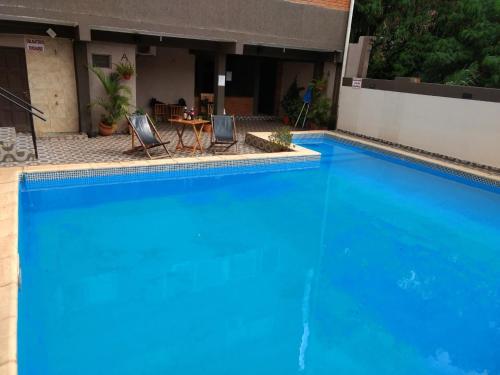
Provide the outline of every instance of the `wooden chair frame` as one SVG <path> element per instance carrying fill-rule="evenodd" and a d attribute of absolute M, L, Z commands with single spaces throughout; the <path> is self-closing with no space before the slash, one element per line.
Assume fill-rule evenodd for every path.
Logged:
<path fill-rule="evenodd" d="M 166 146 L 168 144 L 172 142 L 168 141 L 164 142 L 163 141 L 152 120 L 148 114 L 145 114 L 147 119 L 150 127 L 152 129 L 153 133 L 159 142 L 155 144 L 150 145 L 146 145 L 141 138 L 134 127 L 131 124 L 129 115 L 126 115 L 130 132 L 132 136 L 132 149 L 125 152 L 125 153 L 130 154 L 139 151 L 143 150 L 147 155 L 151 159 L 158 159 L 163 157 L 163 155 L 157 156 L 153 156 L 149 153 L 149 149 L 159 147 L 163 147 L 169 157 L 173 158 L 173 156 Z M 140 143 L 140 146 L 135 146 L 134 140 L 136 136 Z"/>
<path fill-rule="evenodd" d="M 169 118 L 170 110 L 169 105 L 167 104 L 157 103 L 154 105 L 154 109 L 153 118 L 154 116 L 156 122 L 158 123 L 160 118 L 164 121 Z"/>
<path fill-rule="evenodd" d="M 185 107 L 177 105 L 169 105 L 169 118 L 177 118 L 182 119 Z"/>
<path fill-rule="evenodd" d="M 233 141 L 218 141 L 216 138 L 215 134 L 214 119 L 213 115 L 210 117 L 212 129 L 211 136 L 211 144 L 207 150 L 214 149 L 214 153 L 216 153 L 215 147 L 220 146 L 224 147 L 223 148 L 222 152 L 226 152 L 229 148 L 235 145 L 236 153 L 238 153 L 238 143 L 237 134 L 236 123 L 234 115 L 230 116 L 233 124 Z"/>

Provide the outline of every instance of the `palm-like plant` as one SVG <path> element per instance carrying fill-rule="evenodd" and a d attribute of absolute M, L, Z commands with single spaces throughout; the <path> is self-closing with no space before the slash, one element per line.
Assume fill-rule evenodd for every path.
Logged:
<path fill-rule="evenodd" d="M 91 105 L 97 105 L 103 108 L 105 112 L 102 116 L 102 123 L 109 126 L 113 126 L 128 113 L 128 109 L 130 104 L 130 99 L 131 91 L 129 87 L 121 83 L 119 73 L 113 72 L 108 75 L 100 69 L 93 67 L 89 68 L 97 77 L 101 83 L 107 96 L 99 98 Z"/>

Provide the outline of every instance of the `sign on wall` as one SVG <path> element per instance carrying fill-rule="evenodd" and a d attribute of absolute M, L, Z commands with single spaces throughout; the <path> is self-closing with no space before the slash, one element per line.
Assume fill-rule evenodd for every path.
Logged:
<path fill-rule="evenodd" d="M 221 87 L 225 86 L 226 79 L 226 75 L 218 75 L 218 86 Z"/>
<path fill-rule="evenodd" d="M 40 39 L 36 39 L 28 38 L 25 40 L 25 44 L 26 50 L 30 51 L 39 52 L 44 52 L 44 49 L 45 45 L 44 40 Z"/>
<path fill-rule="evenodd" d="M 360 78 L 353 78 L 352 81 L 352 88 L 358 89 L 362 88 L 362 79 Z"/>

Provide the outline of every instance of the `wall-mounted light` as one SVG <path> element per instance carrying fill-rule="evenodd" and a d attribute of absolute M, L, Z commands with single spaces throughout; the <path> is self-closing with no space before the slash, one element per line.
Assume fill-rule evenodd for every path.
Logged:
<path fill-rule="evenodd" d="M 53 29 L 49 28 L 46 31 L 46 32 L 51 38 L 55 38 L 57 35 L 55 31 Z"/>

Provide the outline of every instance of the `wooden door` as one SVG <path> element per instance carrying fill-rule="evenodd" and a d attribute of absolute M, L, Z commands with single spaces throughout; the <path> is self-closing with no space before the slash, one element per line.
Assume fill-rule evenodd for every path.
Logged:
<path fill-rule="evenodd" d="M 23 48 L 0 47 L 0 86 L 26 101 L 30 103 L 28 82 L 25 53 Z M 30 132 L 32 118 L 30 114 L 4 98 L 0 96 L 0 126 L 5 127 L 15 127 L 17 132 Z"/>

